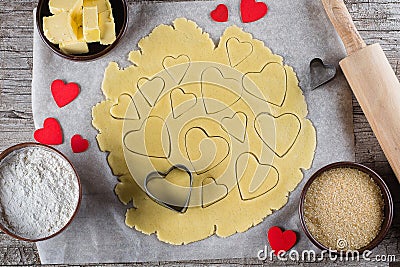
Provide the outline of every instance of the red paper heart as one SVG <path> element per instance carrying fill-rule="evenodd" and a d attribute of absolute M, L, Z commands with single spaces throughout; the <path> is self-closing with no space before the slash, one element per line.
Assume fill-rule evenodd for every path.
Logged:
<path fill-rule="evenodd" d="M 226 22 L 228 19 L 228 10 L 227 6 L 223 4 L 219 4 L 210 14 L 212 19 L 215 21 L 220 22 Z"/>
<path fill-rule="evenodd" d="M 242 20 L 243 23 L 247 23 L 256 21 L 260 19 L 265 16 L 268 10 L 268 8 L 266 4 L 262 2 L 257 2 L 254 0 L 241 0 L 240 8 Z"/>
<path fill-rule="evenodd" d="M 285 252 L 292 248 L 295 245 L 296 241 L 296 234 L 295 232 L 291 230 L 287 230 L 283 232 L 282 231 L 279 227 L 275 226 L 274 226 L 269 229 L 268 234 L 268 239 L 271 247 L 274 251 L 274 254 L 277 255 L 281 251 L 285 251 Z"/>
<path fill-rule="evenodd" d="M 73 152 L 76 153 L 80 153 L 86 151 L 89 145 L 89 143 L 87 139 L 82 138 L 82 136 L 78 134 L 75 134 L 71 139 L 71 147 Z"/>
<path fill-rule="evenodd" d="M 74 83 L 69 83 L 65 84 L 62 80 L 54 80 L 51 85 L 51 91 L 54 99 L 56 103 L 60 108 L 65 106 L 73 101 L 78 95 L 80 90 L 78 84 Z"/>
<path fill-rule="evenodd" d="M 62 144 L 63 140 L 63 135 L 61 127 L 59 123 L 56 119 L 52 118 L 48 118 L 44 120 L 43 128 L 39 129 L 34 132 L 34 139 L 38 142 L 43 144 L 52 145 L 57 145 Z"/>

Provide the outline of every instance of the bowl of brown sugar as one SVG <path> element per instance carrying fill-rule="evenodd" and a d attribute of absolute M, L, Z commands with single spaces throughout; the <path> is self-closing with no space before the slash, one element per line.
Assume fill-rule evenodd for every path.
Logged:
<path fill-rule="evenodd" d="M 299 208 L 300 218 L 303 230 L 311 241 L 319 248 L 333 252 L 340 253 L 347 251 L 360 251 L 371 250 L 381 242 L 389 230 L 393 216 L 393 200 L 385 183 L 377 173 L 363 165 L 351 162 L 338 162 L 325 166 L 312 175 L 302 191 Z"/>

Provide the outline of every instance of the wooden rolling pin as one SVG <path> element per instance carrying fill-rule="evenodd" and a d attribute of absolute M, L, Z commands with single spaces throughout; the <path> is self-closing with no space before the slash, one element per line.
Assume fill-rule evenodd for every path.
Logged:
<path fill-rule="evenodd" d="M 393 170 L 400 182 L 400 84 L 383 51 L 379 44 L 375 44 L 367 46 L 359 34 L 345 5 L 343 0 L 322 0 L 325 9 L 331 21 L 342 40 L 346 49 L 348 56 L 339 63 L 351 88 L 355 95 Z"/>

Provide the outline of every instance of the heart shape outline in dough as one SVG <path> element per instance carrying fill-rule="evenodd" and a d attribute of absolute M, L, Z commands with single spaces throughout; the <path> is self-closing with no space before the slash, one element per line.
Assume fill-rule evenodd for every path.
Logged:
<path fill-rule="evenodd" d="M 269 149 L 273 151 L 274 154 L 280 158 L 282 158 L 287 155 L 292 148 L 296 142 L 301 131 L 301 120 L 295 114 L 291 113 L 284 113 L 278 116 L 274 116 L 271 114 L 267 112 L 263 112 L 259 114 L 255 117 L 254 123 L 254 127 L 258 136 Z M 266 127 L 262 127 L 261 123 L 259 121 L 261 116 L 267 116 L 271 117 L 274 121 L 275 129 L 274 127 L 275 132 L 277 127 L 276 125 L 278 120 L 282 119 L 284 117 L 290 116 L 294 119 L 295 119 L 298 124 L 298 129 L 294 138 L 287 143 L 283 145 L 281 145 L 285 148 L 281 150 L 285 151 L 283 153 L 279 153 L 277 152 L 278 148 L 273 148 L 266 138 L 263 137 L 262 131 L 271 130 Z M 278 143 L 275 144 L 278 145 Z"/>
<path fill-rule="evenodd" d="M 248 119 L 247 115 L 243 112 L 240 111 L 235 113 L 232 117 L 224 117 L 221 121 L 221 125 L 222 129 L 234 138 L 240 142 L 243 143 L 245 142 L 246 136 L 247 127 L 248 123 Z M 240 122 L 243 122 L 238 117 L 239 114 L 243 114 L 245 121 L 244 125 Z M 239 130 L 244 133 L 240 133 L 240 136 L 237 136 L 237 132 L 236 131 L 238 128 Z M 224 121 L 230 121 L 225 123 Z M 236 120 L 234 119 L 237 118 Z M 238 121 L 239 119 L 239 124 Z"/>
<path fill-rule="evenodd" d="M 219 136 L 210 136 L 203 128 L 199 127 L 191 127 L 185 134 L 185 148 L 187 157 L 189 160 L 194 170 L 197 175 L 203 174 L 213 169 L 223 162 L 228 156 L 230 151 L 230 146 L 228 142 L 223 137 Z M 189 133 L 194 130 L 198 130 L 206 137 L 201 139 L 201 141 L 208 139 L 212 140 L 213 139 L 218 140 L 225 143 L 227 148 L 226 151 L 225 155 L 222 156 L 222 159 L 219 159 L 217 162 L 211 162 L 209 166 L 206 167 L 202 170 L 197 170 L 195 166 L 194 165 L 193 155 L 191 156 L 189 151 L 188 148 L 189 143 L 188 141 L 188 137 Z M 218 152 L 217 150 L 214 156 L 214 161 L 217 157 Z M 197 149 L 201 148 L 199 147 L 201 143 L 201 142 L 199 142 Z M 202 155 L 202 153 L 199 149 L 200 155 Z M 213 141 L 215 145 L 216 142 Z"/>
<path fill-rule="evenodd" d="M 220 201 L 225 198 L 228 194 L 228 187 L 224 184 L 220 184 L 212 177 L 206 177 L 208 178 L 204 178 L 202 182 L 201 197 L 202 208 L 206 208 Z M 208 190 L 212 190 L 212 188 L 216 188 L 214 189 L 217 190 L 224 188 L 224 193 L 222 194 L 217 193 L 217 198 L 211 201 L 207 201 L 207 203 L 203 203 L 205 202 L 205 191 Z M 208 179 L 212 181 L 211 182 L 205 185 L 205 181 Z"/>
<path fill-rule="evenodd" d="M 158 158 L 167 159 L 170 157 L 172 148 L 171 141 L 171 136 L 168 127 L 166 123 L 161 117 L 155 116 L 150 116 L 144 120 L 139 129 L 128 131 L 123 137 L 123 144 L 126 149 L 131 152 L 135 154 L 151 158 Z M 168 148 L 167 155 L 163 154 L 164 155 L 150 155 L 147 151 L 146 147 L 144 147 L 144 151 L 136 151 L 128 146 L 126 142 L 128 137 L 129 136 L 133 134 L 138 136 L 139 137 L 134 140 L 136 140 L 145 146 L 145 138 L 144 127 L 146 123 L 150 120 L 154 120 L 153 119 L 161 120 L 162 121 L 161 134 L 165 127 L 166 132 L 168 136 Z M 161 148 L 162 146 L 162 135 L 161 138 Z"/>
<path fill-rule="evenodd" d="M 156 104 L 159 99 L 162 93 L 165 88 L 165 82 L 163 78 L 158 76 L 157 76 L 150 79 L 146 77 L 141 77 L 137 82 L 137 88 L 142 95 L 145 99 L 151 108 L 152 107 Z M 155 89 L 152 85 L 152 84 L 157 82 L 158 81 L 162 83 L 157 86 L 155 86 Z M 156 90 L 153 92 L 156 92 L 156 95 L 152 95 L 153 91 L 152 90 Z M 146 81 L 142 84 L 141 81 Z M 147 87 L 145 88 L 142 87 Z"/>
<path fill-rule="evenodd" d="M 277 168 L 270 164 L 265 163 L 261 163 L 257 156 L 251 152 L 245 152 L 240 154 L 236 160 L 235 165 L 235 175 L 238 188 L 240 196 L 243 201 L 252 200 L 262 196 L 266 194 L 275 188 L 279 182 L 280 178 L 279 172 Z M 276 172 L 277 176 L 276 181 L 274 185 L 263 190 L 257 194 L 256 192 L 260 190 L 265 183 L 269 181 L 270 171 L 261 183 L 251 192 L 250 187 L 254 180 L 254 176 L 251 177 L 251 181 L 243 180 L 243 177 L 247 169 L 245 168 L 239 179 L 238 167 L 238 163 L 244 155 L 249 155 L 249 159 L 253 159 L 258 165 L 258 167 L 267 168 Z M 256 194 L 255 196 L 251 196 L 252 194 Z M 256 173 L 256 169 L 253 173 Z"/>
<path fill-rule="evenodd" d="M 226 50 L 228 57 L 229 62 L 231 67 L 234 68 L 239 65 L 244 61 L 253 53 L 254 49 L 252 43 L 245 41 L 241 42 L 238 38 L 234 37 L 230 37 L 226 42 L 225 44 Z M 245 46 L 250 47 L 250 49 L 247 54 L 244 54 L 244 56 L 235 63 L 233 59 L 233 55 L 234 53 L 238 53 L 243 54 L 243 52 L 246 51 L 243 47 Z M 241 46 L 241 48 L 236 48 L 238 49 L 233 48 L 232 51 L 229 47 L 230 43 L 232 43 L 232 41 L 236 41 L 236 46 Z"/>
<path fill-rule="evenodd" d="M 220 79 L 229 81 L 235 81 L 239 83 L 239 81 L 233 78 L 225 78 L 221 70 L 215 67 L 209 67 L 205 69 L 204 69 L 201 74 L 200 84 L 201 88 L 201 93 L 204 107 L 207 114 L 215 114 L 220 112 L 230 107 L 241 99 L 243 90 L 243 89 L 242 85 L 241 88 L 239 96 L 228 104 L 224 103 L 224 107 L 212 111 L 208 108 L 207 107 L 207 101 L 213 100 L 218 101 L 212 97 L 208 98 L 205 94 L 206 88 L 205 90 L 206 85 L 213 85 L 213 86 L 217 85 L 218 87 L 229 88 L 229 87 L 223 85 L 223 84 L 216 82 L 205 81 L 204 78 L 204 73 L 209 70 L 214 69 L 219 75 Z M 215 89 L 211 91 L 215 92 Z"/>
<path fill-rule="evenodd" d="M 131 95 L 127 93 L 122 93 L 118 98 L 117 103 L 113 105 L 110 109 L 110 113 L 111 117 L 117 120 L 140 120 L 141 118 L 140 114 L 134 100 Z M 124 98 L 129 98 L 128 100 L 128 104 L 126 105 L 125 101 L 122 100 L 122 96 Z M 121 116 L 116 113 L 119 113 L 119 112 L 121 108 L 124 112 L 120 113 L 121 114 L 126 114 L 123 116 Z M 133 114 L 130 112 L 129 108 L 131 107 L 135 109 L 134 110 Z M 129 114 L 134 116 L 131 117 L 127 116 L 128 112 L 128 110 L 129 110 Z"/>
<path fill-rule="evenodd" d="M 168 74 L 178 85 L 182 82 L 186 75 L 189 69 L 191 64 L 191 60 L 189 56 L 184 54 L 181 54 L 177 56 L 166 56 L 162 61 L 162 65 L 164 69 Z M 183 63 L 173 64 L 168 64 L 167 60 L 176 61 L 177 61 L 181 58 L 185 58 L 188 60 L 187 61 Z M 178 73 L 180 69 L 177 68 L 184 67 L 184 65 L 187 65 L 186 68 L 182 68 L 183 70 L 184 71 L 180 71 L 182 73 Z"/>
<path fill-rule="evenodd" d="M 181 88 L 176 88 L 170 91 L 170 101 L 173 118 L 176 119 L 178 118 L 194 107 L 197 103 L 197 97 L 195 94 L 191 93 L 185 93 L 185 91 Z M 188 99 L 189 100 L 178 101 L 182 103 L 176 105 L 176 100 L 173 99 L 177 99 L 172 95 L 175 95 L 174 92 L 178 92 L 176 93 L 179 94 L 184 98 Z M 182 106 L 179 112 L 177 110 L 178 106 Z M 189 103 L 189 102 L 194 99 L 194 103 L 193 104 Z"/>
<path fill-rule="evenodd" d="M 243 75 L 242 82 L 243 87 L 246 92 L 255 97 L 261 100 L 270 104 L 278 107 L 282 107 L 286 99 L 288 86 L 288 80 L 286 68 L 279 63 L 277 62 L 268 62 L 267 64 L 263 66 L 261 70 L 256 72 L 248 72 Z M 252 81 L 252 86 L 257 85 L 257 83 L 252 79 L 248 76 L 257 75 L 261 75 L 261 77 L 268 77 L 268 75 L 263 74 L 263 72 L 268 70 L 268 68 L 274 65 L 274 64 L 279 66 L 283 69 L 285 78 L 284 79 L 284 87 L 282 91 L 281 89 L 281 95 L 278 96 L 278 101 L 274 102 L 270 100 L 269 96 L 273 94 L 274 93 L 270 93 L 276 91 L 276 89 L 275 88 L 271 89 L 267 88 L 266 90 L 265 86 L 269 83 L 264 81 L 260 84 L 266 85 L 261 88 L 257 86 L 257 90 L 261 91 L 262 96 L 258 95 L 257 93 L 253 92 L 245 85 L 245 81 L 249 80 Z M 272 78 L 276 78 L 274 77 L 272 76 Z"/>
<path fill-rule="evenodd" d="M 169 209 L 180 213 L 184 213 L 187 211 L 189 204 L 190 201 L 193 184 L 193 177 L 191 172 L 183 165 L 178 165 L 180 164 L 172 166 L 166 173 L 156 171 L 149 173 L 146 177 L 144 183 L 144 188 L 147 195 L 157 203 L 164 207 L 168 208 Z M 167 179 L 168 175 L 175 169 L 178 169 L 184 171 L 188 174 L 189 178 L 189 188 L 187 196 L 185 202 L 180 206 L 166 203 L 168 201 L 164 201 L 151 192 L 148 187 L 148 183 L 152 180 L 157 179 L 162 179 L 162 180 L 171 184 Z M 174 185 L 177 186 L 182 188 L 182 186 Z"/>

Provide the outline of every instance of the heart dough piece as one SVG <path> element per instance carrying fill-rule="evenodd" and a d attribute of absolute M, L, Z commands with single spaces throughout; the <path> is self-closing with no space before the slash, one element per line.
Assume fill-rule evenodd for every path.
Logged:
<path fill-rule="evenodd" d="M 284 157 L 291 149 L 294 145 L 300 133 L 301 129 L 301 122 L 299 118 L 295 115 L 290 113 L 286 113 L 275 117 L 268 113 L 260 113 L 256 118 L 254 124 L 257 133 L 264 143 L 279 157 Z"/>
<path fill-rule="evenodd" d="M 118 103 L 114 105 L 113 105 L 110 111 L 111 116 L 115 118 L 115 119 L 126 120 L 139 120 L 140 116 L 135 103 L 131 96 L 128 94 L 121 94 L 118 98 Z"/>
<path fill-rule="evenodd" d="M 228 192 L 228 188 L 223 184 L 218 184 L 215 180 L 215 179 L 211 177 L 206 177 L 202 182 L 202 188 L 201 192 L 202 196 L 202 207 L 205 208 L 210 206 L 218 202 L 227 196 Z"/>
<path fill-rule="evenodd" d="M 138 80 L 137 87 L 144 97 L 149 105 L 153 107 L 158 100 L 162 93 L 165 87 L 165 82 L 163 78 L 159 77 L 155 77 L 151 79 L 150 79 L 143 77 Z"/>
<path fill-rule="evenodd" d="M 253 52 L 253 45 L 249 42 L 243 42 L 238 39 L 238 38 L 233 37 L 233 38 L 228 39 L 226 43 L 226 48 L 229 60 L 229 62 L 232 67 L 236 67 L 237 66 L 248 58 Z"/>
<path fill-rule="evenodd" d="M 224 117 L 221 122 L 221 126 L 224 128 L 227 133 L 242 143 L 245 141 L 247 126 L 248 119 L 246 114 L 242 112 L 237 112 L 231 117 Z"/>
<path fill-rule="evenodd" d="M 171 139 L 169 131 L 167 126 L 162 118 L 156 117 L 148 117 L 144 122 L 139 129 L 130 131 L 123 136 L 123 143 L 126 149 L 131 152 L 140 155 L 147 157 L 154 158 L 169 158 L 171 151 Z M 152 145 L 145 145 L 150 144 Z"/>
<path fill-rule="evenodd" d="M 279 180 L 279 173 L 277 169 L 270 164 L 265 163 L 261 163 L 257 157 L 253 154 L 249 153 L 242 153 L 237 160 L 235 166 L 236 176 L 238 183 L 240 194 L 243 200 L 249 200 L 254 199 L 267 193 L 277 186 Z"/>
<path fill-rule="evenodd" d="M 247 92 L 263 101 L 265 101 L 273 105 L 280 107 L 284 104 L 287 92 L 287 73 L 285 67 L 278 63 L 268 63 L 258 72 L 250 72 L 245 74 L 243 81 L 243 87 Z"/>
<path fill-rule="evenodd" d="M 209 136 L 205 130 L 197 127 L 189 129 L 185 136 L 185 147 L 188 159 L 189 159 L 192 165 L 194 170 L 197 174 L 201 174 L 206 172 L 214 168 L 219 165 L 222 161 L 226 159 L 229 153 L 230 149 L 229 144 L 223 137 L 217 136 Z"/>
<path fill-rule="evenodd" d="M 180 55 L 176 57 L 172 56 L 168 56 L 163 59 L 162 63 L 163 67 L 174 81 L 178 84 L 180 84 L 185 77 L 186 74 L 190 66 L 190 58 L 186 55 Z"/>
<path fill-rule="evenodd" d="M 178 118 L 185 113 L 195 106 L 197 102 L 197 98 L 195 94 L 191 93 L 185 93 L 183 89 L 179 88 L 175 89 L 173 89 L 170 94 L 171 109 L 173 114 L 173 118 Z"/>
<path fill-rule="evenodd" d="M 201 75 L 201 91 L 204 104 L 207 114 L 214 114 L 224 110 L 228 108 L 238 101 L 241 97 L 242 91 L 242 86 L 239 80 L 235 77 L 233 78 L 223 74 L 220 69 L 214 67 L 210 67 L 203 71 Z"/>

